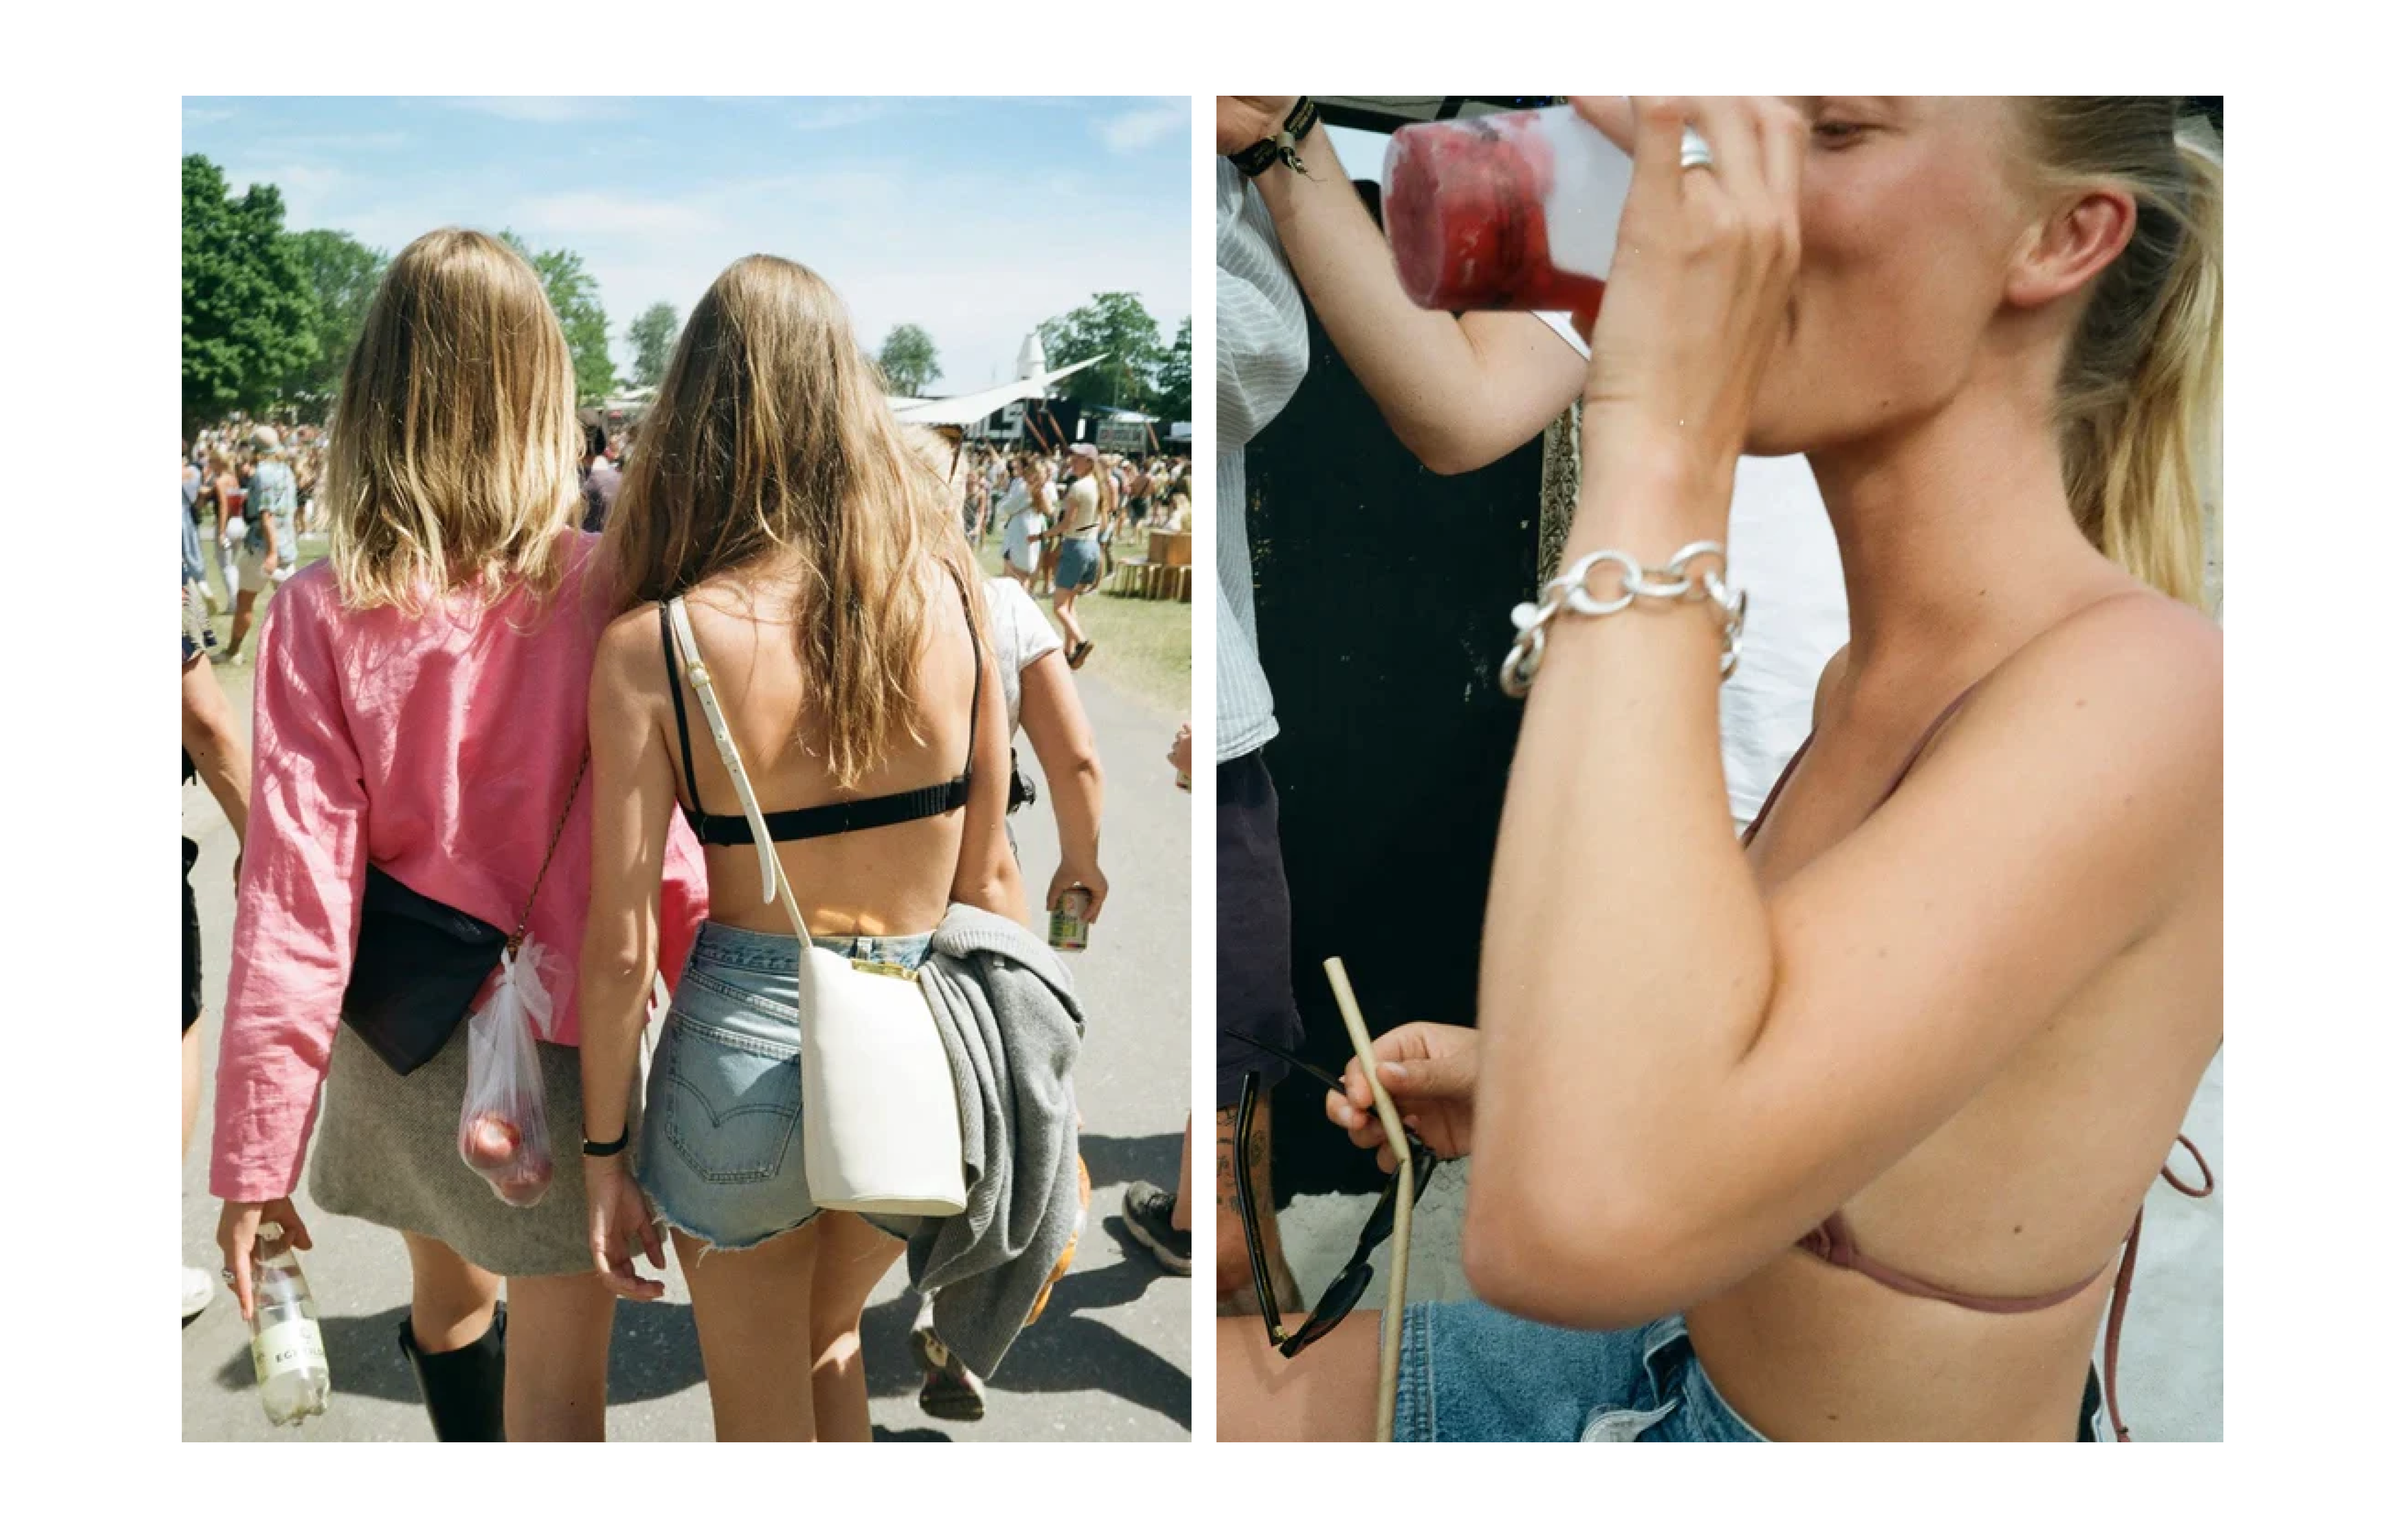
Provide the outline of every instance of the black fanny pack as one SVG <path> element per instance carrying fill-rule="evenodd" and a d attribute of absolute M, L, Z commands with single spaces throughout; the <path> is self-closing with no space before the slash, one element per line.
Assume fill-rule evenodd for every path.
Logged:
<path fill-rule="evenodd" d="M 362 894 L 360 927 L 351 975 L 342 1000 L 342 1018 L 395 1074 L 408 1075 L 433 1058 L 447 1044 L 497 964 L 523 942 L 535 901 L 582 782 L 585 765 L 582 760 L 515 934 L 507 934 L 493 925 L 420 893 L 371 864 Z"/>
<path fill-rule="evenodd" d="M 432 1059 L 447 1043 L 502 956 L 509 937 L 498 927 L 413 890 L 380 869 L 370 866 L 363 894 L 360 929 L 351 977 L 343 998 L 342 1017 L 395 1073 L 407 1075 Z"/>

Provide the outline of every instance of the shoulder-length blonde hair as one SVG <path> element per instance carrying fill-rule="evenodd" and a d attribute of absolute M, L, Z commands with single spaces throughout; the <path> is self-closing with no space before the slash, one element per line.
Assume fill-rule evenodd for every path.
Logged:
<path fill-rule="evenodd" d="M 607 531 L 620 610 L 662 600 L 773 553 L 801 576 L 796 632 L 803 683 L 803 713 L 824 723 L 823 755 L 838 786 L 849 788 L 873 769 L 902 732 L 920 740 L 917 688 L 934 565 L 951 573 L 977 623 L 982 623 L 973 564 L 938 472 L 906 442 L 833 290 L 810 269 L 776 256 L 748 255 L 722 272 L 690 316 L 639 432 Z"/>
<path fill-rule="evenodd" d="M 559 533 L 581 512 L 573 370 L 566 344 L 539 279 L 524 260 L 491 236 L 450 227 L 423 236 L 398 253 L 378 290 L 345 371 L 331 426 L 320 496 L 331 525 L 331 560 L 344 602 L 353 608 L 395 607 L 410 612 L 456 588 L 476 586 L 493 597 L 515 583 L 547 598 L 558 582 L 562 566 Z"/>

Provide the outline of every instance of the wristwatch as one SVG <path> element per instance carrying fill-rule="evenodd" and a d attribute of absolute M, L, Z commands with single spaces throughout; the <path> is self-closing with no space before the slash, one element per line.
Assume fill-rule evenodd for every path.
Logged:
<path fill-rule="evenodd" d="M 1277 163 L 1283 163 L 1300 175 L 1304 169 L 1297 146 L 1318 121 L 1317 104 L 1309 96 L 1300 96 L 1275 136 L 1265 138 L 1227 156 L 1247 178 L 1256 177 Z"/>

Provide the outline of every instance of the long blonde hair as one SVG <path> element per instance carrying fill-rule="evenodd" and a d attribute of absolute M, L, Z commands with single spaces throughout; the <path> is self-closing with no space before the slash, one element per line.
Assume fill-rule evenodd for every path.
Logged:
<path fill-rule="evenodd" d="M 396 255 L 378 290 L 346 368 L 332 420 L 320 496 L 331 525 L 331 560 L 344 602 L 353 608 L 395 607 L 410 613 L 456 588 L 473 587 L 494 597 L 513 583 L 549 598 L 561 577 L 561 533 L 581 512 L 573 370 L 565 338 L 538 276 L 523 259 L 492 237 L 448 227 L 419 237 Z"/>
<path fill-rule="evenodd" d="M 803 683 L 803 716 L 816 713 L 825 726 L 821 751 L 838 787 L 850 788 L 874 769 L 902 732 L 919 741 L 918 685 L 933 563 L 950 573 L 982 625 L 973 563 L 939 473 L 906 442 L 832 288 L 807 267 L 775 256 L 749 255 L 723 271 L 690 316 L 636 442 L 608 530 L 620 610 L 659 601 L 771 553 L 792 563 L 801 578 L 796 638 Z"/>
<path fill-rule="evenodd" d="M 2176 135 L 2176 97 L 2022 97 L 2029 171 L 2042 191 L 2069 192 L 2105 180 L 2123 183 L 2137 198 L 2136 226 L 2127 249 L 2096 279 L 2064 361 L 2054 405 L 2067 491 L 2078 522 L 2094 545 L 2151 586 L 2194 606 L 2204 607 L 2204 514 L 2199 474 L 2201 453 L 2212 450 L 2220 405 L 2222 165 L 2214 150 Z"/>

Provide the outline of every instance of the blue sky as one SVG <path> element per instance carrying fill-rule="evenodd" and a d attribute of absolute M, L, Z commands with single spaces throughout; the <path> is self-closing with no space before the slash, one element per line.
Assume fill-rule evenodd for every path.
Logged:
<path fill-rule="evenodd" d="M 182 109 L 183 149 L 218 162 L 236 189 L 263 180 L 283 192 L 291 228 L 338 228 L 388 252 L 443 223 L 516 230 L 533 248 L 578 251 L 598 280 L 623 368 L 626 323 L 655 299 L 686 311 L 725 264 L 756 250 L 788 256 L 819 269 L 846 299 L 864 346 L 873 352 L 892 324 L 916 321 L 935 338 L 948 394 L 1010 379 L 1020 339 L 1039 323 L 1109 289 L 1137 291 L 1169 338 L 1190 309 L 1190 98 L 186 98 Z"/>

